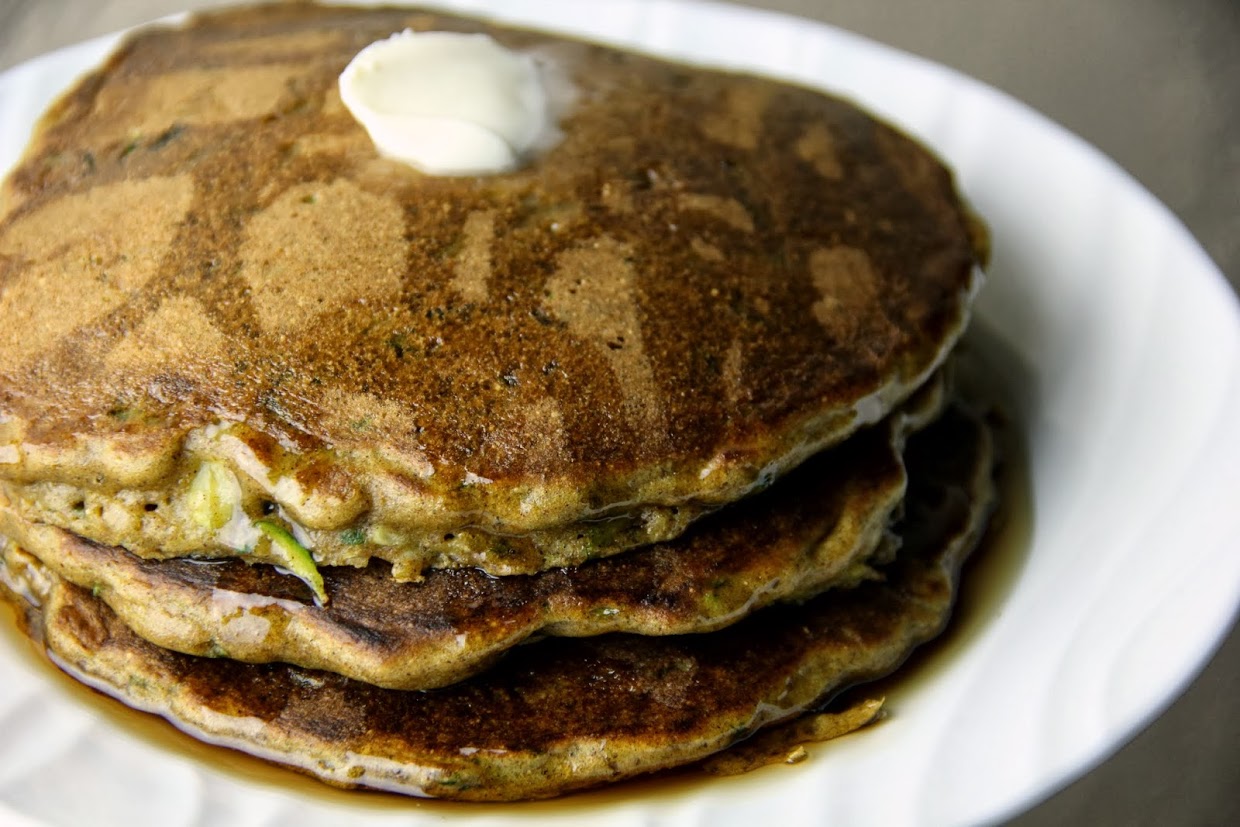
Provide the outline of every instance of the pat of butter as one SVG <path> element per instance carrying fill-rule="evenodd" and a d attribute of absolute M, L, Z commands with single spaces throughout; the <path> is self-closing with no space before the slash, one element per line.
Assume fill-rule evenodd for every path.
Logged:
<path fill-rule="evenodd" d="M 510 51 L 485 34 L 405 31 L 371 44 L 359 52 L 340 75 L 339 86 L 343 103 L 368 132 L 380 154 L 436 175 L 468 175 L 497 173 L 513 169 L 536 148 L 543 148 L 556 133 L 539 67 L 530 55 Z"/>

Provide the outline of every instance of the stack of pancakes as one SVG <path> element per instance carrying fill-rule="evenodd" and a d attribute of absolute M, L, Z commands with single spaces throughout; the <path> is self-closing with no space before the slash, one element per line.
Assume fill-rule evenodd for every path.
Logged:
<path fill-rule="evenodd" d="M 222 12 L 135 36 L 48 112 L 0 203 L 0 524 L 4 588 L 57 665 L 82 681 L 192 733 L 340 783 L 478 801 L 541 797 L 696 760 L 821 704 L 845 686 L 887 673 L 946 622 L 959 562 L 976 543 L 993 500 L 988 427 L 953 395 L 943 367 L 965 327 L 985 242 L 942 165 L 920 145 L 840 99 L 770 81 L 682 66 L 556 37 L 412 11 L 280 5 Z M 573 89 L 557 145 L 514 172 L 485 177 L 431 177 L 380 157 L 337 94 L 337 74 L 363 46 L 406 28 L 488 32 L 508 48 L 532 54 Z"/>

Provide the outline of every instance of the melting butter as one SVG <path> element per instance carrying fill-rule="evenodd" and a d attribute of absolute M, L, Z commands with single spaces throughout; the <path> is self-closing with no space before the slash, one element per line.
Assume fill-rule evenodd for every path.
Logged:
<path fill-rule="evenodd" d="M 556 131 L 545 75 L 531 55 L 507 50 L 488 35 L 406 30 L 371 44 L 358 53 L 339 77 L 342 102 L 367 131 L 381 155 L 410 164 L 423 172 L 438 175 L 470 175 L 499 173 L 513 169 L 537 149 L 544 149 L 555 139 Z"/>

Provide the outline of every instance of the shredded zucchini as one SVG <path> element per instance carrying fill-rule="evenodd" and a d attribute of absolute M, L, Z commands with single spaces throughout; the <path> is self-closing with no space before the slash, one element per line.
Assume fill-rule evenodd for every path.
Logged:
<path fill-rule="evenodd" d="M 232 471 L 218 462 L 207 461 L 202 463 L 190 486 L 187 496 L 187 504 L 191 518 L 196 524 L 213 531 L 221 528 L 229 522 L 236 508 L 240 506 L 242 494 L 240 485 Z"/>
<path fill-rule="evenodd" d="M 328 603 L 328 597 L 325 591 L 323 579 L 308 549 L 301 545 L 289 531 L 279 524 L 269 520 L 260 520 L 254 524 L 270 541 L 273 552 L 280 560 L 284 568 L 303 581 L 314 592 L 316 605 L 323 606 Z"/>

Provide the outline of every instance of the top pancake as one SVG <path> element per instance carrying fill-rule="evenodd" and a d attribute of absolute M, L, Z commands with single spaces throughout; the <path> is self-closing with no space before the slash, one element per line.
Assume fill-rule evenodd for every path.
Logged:
<path fill-rule="evenodd" d="M 0 475 L 21 484 L 55 482 L 109 495 L 134 489 L 181 496 L 202 458 L 219 454 L 220 423 L 242 423 L 244 449 L 223 459 L 309 530 L 383 527 L 429 561 L 428 536 L 471 543 L 467 553 L 436 546 L 434 562 L 479 564 L 498 533 L 534 537 L 502 571 L 535 570 L 674 535 L 696 511 L 731 501 L 889 410 L 938 364 L 965 324 L 979 238 L 941 163 L 911 140 L 839 99 L 767 80 L 707 71 L 557 38 L 401 9 L 370 10 L 289 4 L 201 16 L 182 29 L 141 32 L 54 106 L 6 187 L 0 229 Z M 362 46 L 404 28 L 486 31 L 510 48 L 535 52 L 575 90 L 557 145 L 516 172 L 486 177 L 430 177 L 381 158 L 338 99 L 336 76 Z M 625 517 L 623 530 L 573 546 L 583 520 Z M 358 555 L 400 556 L 373 542 Z"/>

